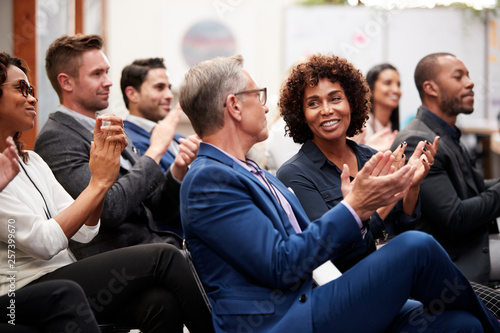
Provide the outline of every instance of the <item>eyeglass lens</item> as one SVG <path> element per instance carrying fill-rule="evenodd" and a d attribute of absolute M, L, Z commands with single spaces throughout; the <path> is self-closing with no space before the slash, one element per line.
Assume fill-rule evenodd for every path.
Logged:
<path fill-rule="evenodd" d="M 28 97 L 28 95 L 31 95 L 36 98 L 35 95 L 35 91 L 33 86 L 28 85 L 28 83 L 24 80 L 20 80 L 18 81 L 20 86 L 19 88 L 21 92 L 24 97 Z"/>
<path fill-rule="evenodd" d="M 267 95 L 266 90 L 261 90 L 259 96 L 260 101 L 262 105 L 265 105 L 267 100 Z"/>

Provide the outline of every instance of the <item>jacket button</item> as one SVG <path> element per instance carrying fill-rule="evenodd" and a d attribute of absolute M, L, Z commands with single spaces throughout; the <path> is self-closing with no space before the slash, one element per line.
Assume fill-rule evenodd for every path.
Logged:
<path fill-rule="evenodd" d="M 486 247 L 482 249 L 483 254 L 484 253 L 488 253 L 489 252 L 489 248 L 487 247 Z"/>
<path fill-rule="evenodd" d="M 328 199 L 326 200 L 330 199 L 330 195 L 328 193 L 325 197 L 325 199 Z"/>
<path fill-rule="evenodd" d="M 299 297 L 299 301 L 302 303 L 306 302 L 307 298 L 308 297 L 304 294 L 303 294 Z"/>

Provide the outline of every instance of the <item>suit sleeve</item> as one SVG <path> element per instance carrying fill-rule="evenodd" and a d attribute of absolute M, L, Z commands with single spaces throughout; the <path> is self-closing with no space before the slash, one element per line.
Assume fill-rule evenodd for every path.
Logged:
<path fill-rule="evenodd" d="M 143 155 L 127 173 L 121 171 L 121 175 L 107 193 L 101 219 L 101 228 L 112 228 L 120 224 L 131 214 L 138 211 L 137 210 L 144 201 L 156 203 L 160 200 L 151 198 L 170 196 L 178 198 L 179 185 L 171 181 L 166 181 L 165 176 L 153 159 Z M 41 132 L 35 144 L 35 150 L 49 165 L 57 179 L 74 199 L 88 186 L 91 176 L 89 168 L 90 143 L 73 130 L 62 131 L 59 127 Z M 162 208 L 166 210 L 175 209 L 178 205 L 178 199 L 173 202 L 164 202 Z M 172 192 L 166 194 L 162 191 Z"/>
<path fill-rule="evenodd" d="M 302 233 L 287 235 L 279 231 L 282 224 L 290 222 L 280 220 L 274 206 L 269 204 L 269 199 L 260 188 L 243 180 L 240 175 L 229 168 L 203 167 L 189 172 L 182 185 L 181 194 L 181 211 L 183 218 L 183 226 L 188 240 L 194 237 L 198 238 L 226 262 L 242 271 L 248 276 L 272 288 L 284 288 L 292 286 L 322 263 L 337 256 L 347 248 L 354 248 L 362 243 L 361 233 L 354 218 L 345 206 L 339 205 L 308 226 Z M 294 211 L 301 210 L 300 204 L 292 202 Z"/>
<path fill-rule="evenodd" d="M 287 186 L 291 187 L 311 221 L 320 217 L 330 209 L 335 206 L 343 200 L 340 178 L 330 179 L 327 181 L 332 184 L 327 194 L 320 192 L 315 183 L 308 174 L 311 170 L 305 171 L 309 166 L 305 165 L 285 164 L 277 171 L 277 177 Z M 416 222 L 420 216 L 420 199 L 411 217 L 403 212 L 402 201 L 399 201 L 385 220 L 382 220 L 376 211 L 371 217 L 370 222 L 370 232 L 374 236 L 366 240 L 373 239 L 382 238 L 387 225 L 389 225 L 389 231 L 391 235 L 414 229 Z M 322 172 L 319 169 L 315 172 Z M 328 194 L 328 199 L 324 198 Z M 367 246 L 372 246 L 372 244 L 367 244 Z"/>
<path fill-rule="evenodd" d="M 435 161 L 428 174 L 422 182 L 420 191 L 422 212 L 431 223 L 443 233 L 454 234 L 458 236 L 463 236 L 480 226 L 488 223 L 500 215 L 500 183 L 497 182 L 478 195 L 469 198 L 463 199 L 459 196 L 449 175 L 448 170 L 452 165 L 449 156 L 443 152 L 443 148 L 440 147 L 435 157 Z M 405 153 L 408 158 L 413 152 L 418 142 L 429 138 L 414 136 L 406 138 L 408 145 Z"/>

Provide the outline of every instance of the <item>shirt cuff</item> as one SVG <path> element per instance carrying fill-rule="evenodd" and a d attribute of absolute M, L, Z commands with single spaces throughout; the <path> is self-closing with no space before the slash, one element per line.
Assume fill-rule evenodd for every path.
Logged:
<path fill-rule="evenodd" d="M 174 175 L 172 171 L 173 164 L 173 162 L 170 166 L 168 171 L 166 172 L 170 172 L 171 175 L 174 180 L 180 185 L 183 182 L 179 180 L 174 176 Z"/>
<path fill-rule="evenodd" d="M 363 235 L 366 233 L 366 229 L 363 224 L 360 218 L 354 210 L 346 201 L 342 200 L 339 204 L 343 204 L 351 213 L 355 219 Z"/>

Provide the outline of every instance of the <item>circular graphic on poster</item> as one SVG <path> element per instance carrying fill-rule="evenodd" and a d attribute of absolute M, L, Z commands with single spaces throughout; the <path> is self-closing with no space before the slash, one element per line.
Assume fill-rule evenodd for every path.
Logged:
<path fill-rule="evenodd" d="M 222 56 L 227 57 L 235 54 L 236 46 L 235 40 L 230 30 L 224 25 L 218 22 L 212 21 L 202 21 L 192 26 L 186 33 L 183 39 L 182 46 L 183 55 L 188 65 L 191 67 L 202 61 L 211 59 L 215 57 Z"/>

